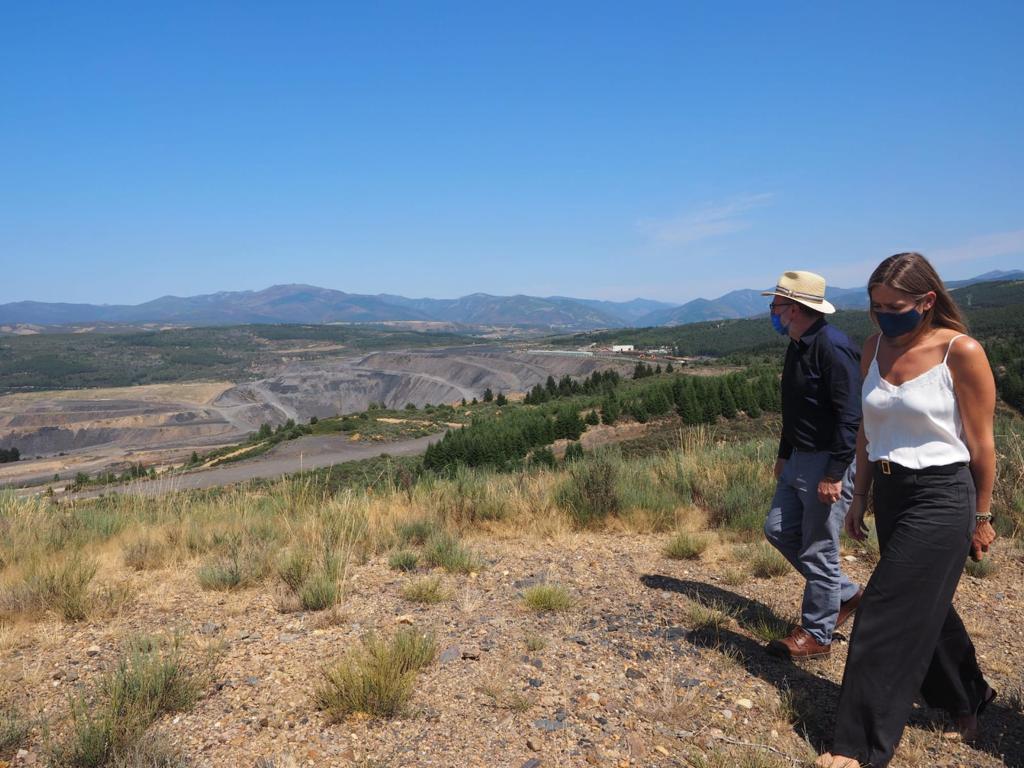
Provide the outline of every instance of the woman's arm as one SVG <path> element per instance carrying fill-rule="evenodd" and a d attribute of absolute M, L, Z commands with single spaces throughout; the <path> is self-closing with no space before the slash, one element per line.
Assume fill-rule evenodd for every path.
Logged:
<path fill-rule="evenodd" d="M 996 467 L 994 431 L 994 415 L 996 392 L 994 379 L 989 362 L 981 345 L 972 338 L 957 340 L 953 345 L 948 358 L 964 432 L 964 439 L 970 454 L 970 468 L 976 486 L 978 515 L 990 514 Z M 971 556 L 978 560 L 996 535 L 987 521 L 978 524 Z"/>
<path fill-rule="evenodd" d="M 858 429 L 856 443 L 856 471 L 854 483 L 853 499 L 845 520 L 845 528 L 848 535 L 860 542 L 866 538 L 867 530 L 863 520 L 867 504 L 867 498 L 873 482 L 873 466 L 868 461 L 867 442 L 862 421 Z M 860 363 L 861 375 L 861 383 L 865 380 L 878 343 L 878 335 L 876 334 L 867 339 L 862 350 Z"/>

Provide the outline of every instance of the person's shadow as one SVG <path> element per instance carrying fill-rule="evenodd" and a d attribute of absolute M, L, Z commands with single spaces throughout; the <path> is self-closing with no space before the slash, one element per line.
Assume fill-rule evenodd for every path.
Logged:
<path fill-rule="evenodd" d="M 748 672 L 775 686 L 788 701 L 792 725 L 819 752 L 830 749 L 839 693 L 839 685 L 789 661 L 769 655 L 760 642 L 725 628 L 708 627 L 695 629 L 686 635 L 688 642 L 701 647 L 717 649 L 739 659 Z M 648 588 L 677 593 L 699 602 L 720 606 L 734 616 L 741 627 L 750 628 L 759 624 L 783 622 L 766 604 L 707 583 L 681 579 L 659 574 L 646 574 L 639 579 Z M 1005 766 L 1024 768 L 1024 719 L 1020 711 L 1008 705 L 1006 691 L 989 706 L 982 717 L 982 736 L 973 747 L 1003 759 Z M 910 727 L 939 728 L 943 721 L 940 713 L 923 708 L 915 709 L 910 719 Z"/>

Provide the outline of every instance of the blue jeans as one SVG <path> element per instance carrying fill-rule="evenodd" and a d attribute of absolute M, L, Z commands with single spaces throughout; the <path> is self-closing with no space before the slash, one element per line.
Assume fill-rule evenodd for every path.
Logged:
<path fill-rule="evenodd" d="M 817 488 L 823 476 L 830 455 L 826 452 L 811 452 L 794 450 L 777 482 L 776 490 L 764 528 L 767 539 L 794 567 L 806 580 L 801 613 L 801 626 L 821 644 L 831 643 L 840 603 L 854 596 L 859 587 L 841 571 L 839 558 L 839 534 L 852 498 L 852 484 L 856 466 L 852 465 L 844 477 L 842 498 L 832 505 L 818 501 Z"/>

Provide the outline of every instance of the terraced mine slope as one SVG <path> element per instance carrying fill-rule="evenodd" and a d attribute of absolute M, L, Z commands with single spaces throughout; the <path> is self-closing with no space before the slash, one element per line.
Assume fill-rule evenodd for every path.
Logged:
<path fill-rule="evenodd" d="M 630 360 L 571 354 L 519 351 L 495 346 L 428 351 L 376 352 L 354 358 L 289 364 L 269 378 L 233 386 L 227 382 L 156 385 L 100 390 L 83 390 L 10 395 L 0 398 L 0 447 L 16 446 L 28 460 L 0 466 L 0 484 L 85 471 L 92 472 L 129 461 L 160 465 L 179 461 L 193 451 L 236 442 L 265 423 L 276 425 L 290 419 L 300 421 L 365 410 L 373 402 L 396 408 L 480 397 L 486 388 L 505 393 L 526 391 L 549 376 L 585 376 L 596 370 L 614 368 L 624 373 L 633 367 Z"/>

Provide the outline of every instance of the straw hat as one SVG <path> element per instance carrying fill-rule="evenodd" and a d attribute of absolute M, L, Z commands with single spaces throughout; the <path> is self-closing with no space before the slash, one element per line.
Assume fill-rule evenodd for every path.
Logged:
<path fill-rule="evenodd" d="M 774 295 L 785 297 L 817 311 L 827 314 L 835 313 L 835 307 L 825 299 L 826 282 L 824 277 L 815 273 L 804 271 L 787 271 L 780 276 L 774 289 L 762 292 L 761 296 Z"/>

